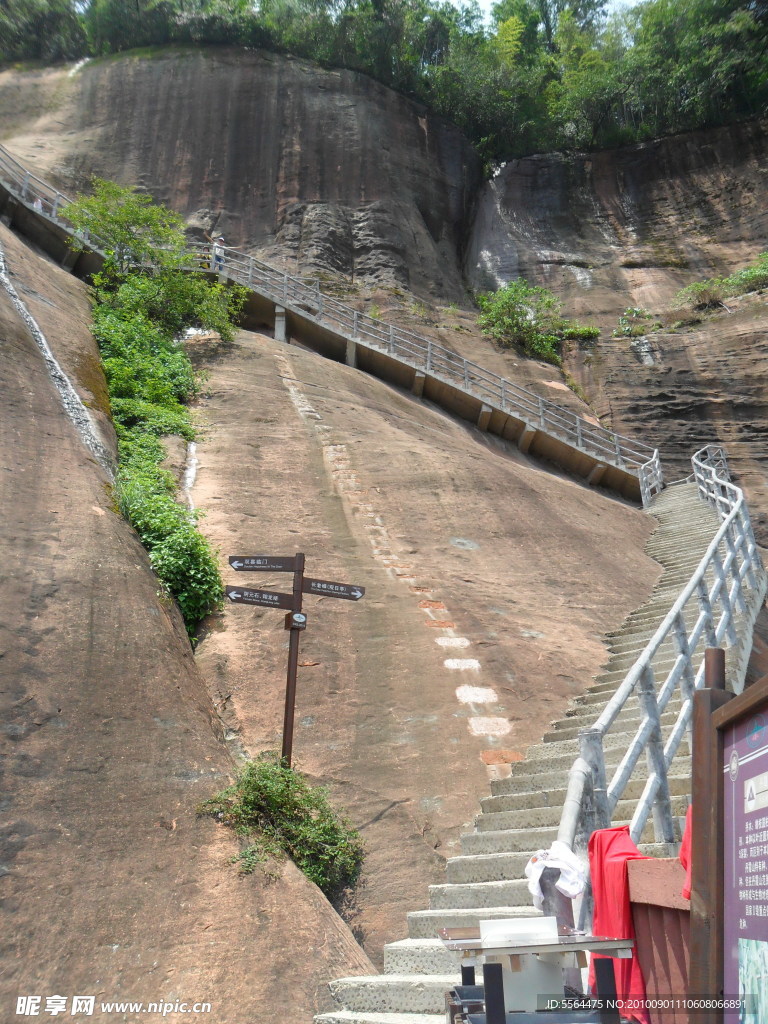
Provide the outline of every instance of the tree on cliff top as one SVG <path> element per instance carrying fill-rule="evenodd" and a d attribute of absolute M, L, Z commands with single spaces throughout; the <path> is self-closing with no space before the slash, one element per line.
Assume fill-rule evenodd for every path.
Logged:
<path fill-rule="evenodd" d="M 0 61 L 9 61 L 31 59 L 54 61 L 79 58 L 87 52 L 87 38 L 77 4 L 71 0 L 0 0 Z"/>
<path fill-rule="evenodd" d="M 92 180 L 93 192 L 91 196 L 82 196 L 62 209 L 62 215 L 72 223 L 80 237 L 72 243 L 78 248 L 83 248 L 83 239 L 92 238 L 106 255 L 105 274 L 122 277 L 133 267 L 173 268 L 182 265 L 185 246 L 184 221 L 178 214 L 162 206 L 156 205 L 152 197 L 132 187 L 125 187 L 95 176 Z"/>

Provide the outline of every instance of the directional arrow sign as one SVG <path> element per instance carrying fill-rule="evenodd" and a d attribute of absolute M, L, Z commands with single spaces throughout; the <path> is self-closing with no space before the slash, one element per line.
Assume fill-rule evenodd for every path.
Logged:
<path fill-rule="evenodd" d="M 281 571 L 292 572 L 295 568 L 295 558 L 291 556 L 277 556 L 257 555 L 255 556 L 230 556 L 228 560 L 231 567 L 238 571 Z"/>
<path fill-rule="evenodd" d="M 350 584 L 315 579 L 304 577 L 303 582 L 302 592 L 320 596 L 327 596 L 355 601 L 361 600 L 365 593 L 365 588 Z"/>
<path fill-rule="evenodd" d="M 292 610 L 294 599 L 292 595 L 262 590 L 230 587 L 226 589 L 226 594 L 230 601 L 237 603 L 244 603 Z"/>

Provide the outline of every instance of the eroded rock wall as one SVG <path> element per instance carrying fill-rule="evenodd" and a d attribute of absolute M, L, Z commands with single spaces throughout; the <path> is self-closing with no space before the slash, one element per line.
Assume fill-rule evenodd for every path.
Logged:
<path fill-rule="evenodd" d="M 298 263 L 302 271 L 337 270 L 358 280 L 396 285 L 421 293 L 461 299 L 464 293 L 457 254 L 468 225 L 471 202 L 480 181 L 480 161 L 458 131 L 410 101 L 360 74 L 327 70 L 290 57 L 213 48 L 197 51 L 165 51 L 149 58 L 123 57 L 89 63 L 71 78 L 62 70 L 55 99 L 30 72 L 28 95 L 17 73 L 0 74 L 0 100 L 26 94 L 28 107 L 39 96 L 36 116 L 20 126 L 17 117 L 0 114 L 0 134 L 14 154 L 56 177 L 62 186 L 84 188 L 92 174 L 144 187 L 189 218 L 192 224 L 222 233 L 229 244 Z"/>
<path fill-rule="evenodd" d="M 466 258 L 467 277 L 475 288 L 495 287 L 519 276 L 550 288 L 563 298 L 570 312 L 615 327 L 617 316 L 628 306 L 656 309 L 690 281 L 726 273 L 749 261 L 768 243 L 768 209 L 765 200 L 768 177 L 768 135 L 765 124 L 752 123 L 672 137 L 617 150 L 577 155 L 546 154 L 510 161 L 481 191 Z"/>

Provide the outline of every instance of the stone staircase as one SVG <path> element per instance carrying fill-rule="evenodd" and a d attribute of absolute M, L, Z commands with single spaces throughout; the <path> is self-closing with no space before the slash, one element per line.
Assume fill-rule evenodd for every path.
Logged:
<path fill-rule="evenodd" d="M 481 919 L 535 916 L 523 871 L 531 855 L 556 840 L 569 770 L 578 754 L 578 731 L 593 723 L 701 561 L 720 524 L 717 514 L 699 498 L 694 484 L 680 484 L 660 492 L 649 510 L 659 524 L 645 549 L 665 569 L 647 602 L 631 614 L 608 640 L 610 659 L 587 692 L 578 698 L 540 742 L 529 747 L 525 759 L 512 765 L 509 777 L 491 783 L 491 796 L 482 800 L 474 831 L 461 837 L 461 855 L 446 861 L 447 883 L 429 887 L 429 909 L 408 913 L 408 938 L 385 945 L 383 975 L 340 979 L 330 983 L 331 990 L 342 1009 L 315 1017 L 316 1024 L 435 1024 L 444 1019 L 444 992 L 461 981 L 457 955 L 446 950 L 436 935 L 439 928 L 477 925 Z M 605 741 L 605 757 L 609 773 L 621 758 L 642 716 L 637 699 L 632 697 Z M 669 779 L 673 814 L 683 817 L 690 799 L 690 750 L 684 741 L 672 766 Z M 630 782 L 614 813 L 614 824 L 628 824 L 646 780 L 640 776 Z M 677 847 L 655 843 L 650 823 L 643 833 L 641 847 L 644 853 L 660 856 L 676 856 Z M 653 664 L 658 679 L 675 658 L 670 647 L 662 646 Z M 677 714 L 681 701 L 676 693 L 661 718 L 667 726 Z"/>

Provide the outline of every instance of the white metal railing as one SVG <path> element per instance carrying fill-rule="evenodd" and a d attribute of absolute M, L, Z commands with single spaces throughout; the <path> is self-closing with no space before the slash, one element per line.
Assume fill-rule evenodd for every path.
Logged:
<path fill-rule="evenodd" d="M 568 793 L 561 818 L 558 838 L 573 846 L 578 834 L 610 826 L 614 810 L 625 791 L 642 754 L 646 753 L 646 782 L 631 819 L 630 835 L 637 843 L 652 810 L 656 842 L 676 842 L 668 781 L 669 769 L 691 720 L 694 691 L 704 684 L 704 652 L 707 647 L 729 646 L 729 678 L 733 689 L 741 689 L 751 648 L 752 628 L 766 593 L 766 579 L 742 491 L 731 482 L 724 449 L 709 445 L 693 455 L 692 464 L 700 496 L 717 510 L 722 522 L 700 563 L 646 646 L 592 726 L 579 733 L 580 755 L 569 772 Z M 604 740 L 632 696 L 638 695 L 642 718 L 611 778 L 607 778 Z M 662 717 L 674 692 L 679 688 L 681 704 L 677 717 L 662 728 Z M 664 678 L 657 681 L 653 665 L 655 660 L 670 664 Z"/>
<path fill-rule="evenodd" d="M 664 488 L 664 479 L 658 449 L 656 449 L 650 459 L 640 467 L 638 473 L 643 507 L 648 507 L 654 496 Z"/>
<path fill-rule="evenodd" d="M 616 466 L 639 478 L 644 505 L 664 485 L 657 449 L 592 424 L 573 412 L 470 361 L 420 335 L 361 313 L 323 293 L 318 281 L 309 281 L 283 272 L 246 253 L 227 248 L 222 272 L 225 276 L 298 315 L 311 320 L 347 340 L 379 352 L 474 396 L 491 407 L 522 421 L 528 429 L 544 432 L 608 465 Z M 25 168 L 0 145 L 0 177 L 8 191 L 28 207 L 79 239 L 88 247 L 103 254 L 104 248 L 98 238 L 79 235 L 60 211 L 71 200 Z M 212 255 L 206 246 L 190 246 L 190 269 L 211 269 Z"/>

